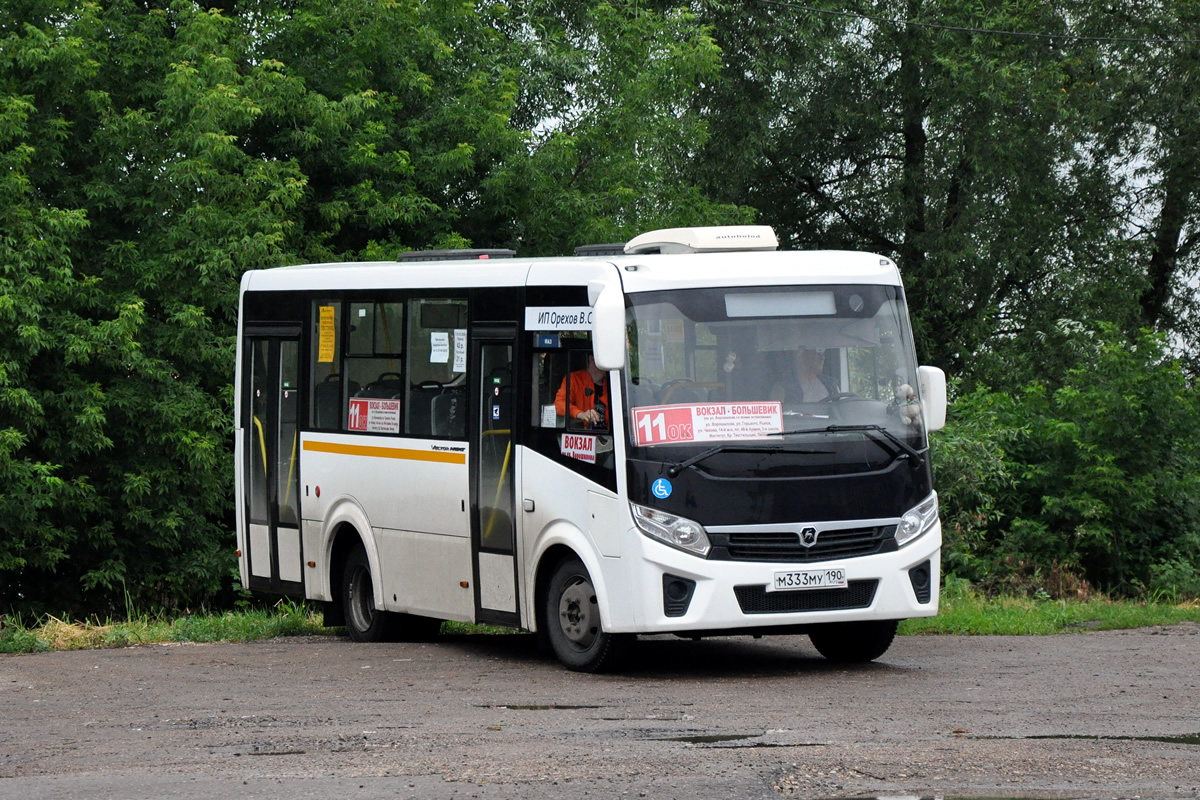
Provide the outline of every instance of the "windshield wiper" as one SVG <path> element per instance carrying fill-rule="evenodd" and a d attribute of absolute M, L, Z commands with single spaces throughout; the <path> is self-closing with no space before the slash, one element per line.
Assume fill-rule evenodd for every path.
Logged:
<path fill-rule="evenodd" d="M 833 451 L 790 448 L 782 446 L 757 447 L 742 445 L 722 444 L 713 447 L 670 467 L 667 471 L 668 476 L 674 478 L 682 471 L 720 452 L 738 452 L 756 454 L 770 454 L 783 452 L 801 454 L 832 454 Z"/>
<path fill-rule="evenodd" d="M 860 425 L 831 425 L 821 428 L 817 428 L 782 431 L 766 434 L 770 436 L 782 436 L 796 434 L 831 433 L 844 432 L 861 432 L 874 441 L 881 444 L 883 439 L 893 444 L 910 457 L 910 465 L 914 468 L 922 466 L 924 462 L 924 457 L 922 453 L 884 427 L 873 424 L 862 424 Z"/>

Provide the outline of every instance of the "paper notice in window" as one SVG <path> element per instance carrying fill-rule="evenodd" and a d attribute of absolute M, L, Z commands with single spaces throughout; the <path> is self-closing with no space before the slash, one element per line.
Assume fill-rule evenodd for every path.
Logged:
<path fill-rule="evenodd" d="M 454 355 L 452 371 L 456 373 L 461 373 L 466 371 L 467 344 L 467 333 L 466 329 L 454 329 Z"/>
<path fill-rule="evenodd" d="M 319 311 L 318 363 L 330 363 L 334 362 L 336 337 L 335 326 L 335 308 L 331 306 L 320 306 Z"/>
<path fill-rule="evenodd" d="M 450 347 L 449 334 L 444 331 L 435 331 L 431 333 L 431 342 L 430 363 L 449 363 L 450 357 Z"/>

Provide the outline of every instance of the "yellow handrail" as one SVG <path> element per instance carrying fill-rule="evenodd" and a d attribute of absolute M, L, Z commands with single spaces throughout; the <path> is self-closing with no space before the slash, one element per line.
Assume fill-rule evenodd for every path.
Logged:
<path fill-rule="evenodd" d="M 258 432 L 264 473 L 265 476 L 267 470 L 267 457 L 265 443 L 265 438 L 261 422 L 256 415 L 253 418 L 254 424 Z"/>
<path fill-rule="evenodd" d="M 498 482 L 492 506 L 492 512 L 488 518 L 486 528 L 481 535 L 481 543 L 489 537 L 492 531 L 496 516 L 495 512 L 498 507 L 504 482 L 512 453 L 512 443 L 510 439 L 506 447 L 506 452 Z M 500 434 L 509 434 L 511 430 L 505 429 L 494 430 L 482 432 L 481 436 Z"/>
<path fill-rule="evenodd" d="M 285 487 L 285 492 L 284 497 L 290 501 L 296 463 L 298 431 L 293 433 L 293 446 L 290 458 L 288 475 Z M 299 517 L 299 509 L 295 509 L 297 520 Z M 284 504 L 281 503 L 281 509 Z"/>

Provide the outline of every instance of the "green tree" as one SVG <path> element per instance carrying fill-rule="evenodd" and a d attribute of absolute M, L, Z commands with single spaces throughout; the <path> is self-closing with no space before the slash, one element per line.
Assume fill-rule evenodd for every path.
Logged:
<path fill-rule="evenodd" d="M 982 387 L 957 400 L 947 429 L 936 437 L 939 485 L 946 489 L 947 567 L 991 586 L 1043 588 L 1055 573 L 1060 579 L 1073 574 L 1108 592 L 1137 594 L 1149 589 L 1195 592 L 1200 586 L 1200 402 L 1177 361 L 1167 355 L 1163 337 L 1145 332 L 1131 345 L 1120 331 L 1110 326 L 1077 332 L 1074 362 L 1056 389 L 1035 381 L 1015 391 L 996 391 Z"/>
<path fill-rule="evenodd" d="M 261 27 L 255 56 L 279 65 L 288 80 L 277 83 L 275 100 L 251 130 L 248 147 L 266 157 L 293 159 L 308 180 L 297 216 L 300 233 L 296 253 L 304 261 L 393 256 L 400 251 L 475 240 L 479 246 L 493 246 L 509 238 L 509 227 L 480 190 L 499 162 L 524 148 L 521 133 L 507 126 L 516 99 L 518 74 L 504 58 L 507 45 L 495 19 L 506 7 L 500 4 L 465 5 L 444 0 L 378 3 L 371 0 L 300 0 L 281 7 L 274 3 L 241 4 L 246 15 Z"/>
<path fill-rule="evenodd" d="M 85 317 L 94 296 L 93 285 L 72 272 L 71 254 L 88 222 L 80 208 L 58 206 L 43 195 L 40 183 L 62 161 L 70 123 L 57 109 L 69 108 L 95 70 L 86 47 L 77 40 L 65 40 L 8 16 L 0 20 L 0 333 L 0 549 L 0 585 L 6 600 L 35 591 L 24 576 L 55 569 L 68 555 L 82 521 L 97 505 L 96 490 L 87 477 L 64 467 L 64 463 L 105 446 L 105 439 L 97 434 L 97 404 L 88 384 L 69 378 L 48 383 L 47 378 L 71 365 L 105 335 Z M 62 419 L 57 397 L 66 395 L 78 401 L 68 421 Z"/>
<path fill-rule="evenodd" d="M 232 568 L 231 485 L 228 467 L 232 333 L 239 273 L 248 268 L 279 264 L 289 225 L 287 214 L 304 185 L 293 164 L 254 157 L 239 146 L 239 133 L 251 128 L 278 73 L 274 64 L 246 64 L 245 33 L 220 14 L 182 3 L 148 10 L 129 1 L 109 5 L 33 2 L 7 10 L 0 26 L 7 34 L 2 81 L 21 126 L 10 127 L 7 153 L 21 169 L 11 188 L 17 203 L 5 209 L 24 227 L 4 263 L 11 285 L 3 288 L 25 334 L 9 341 L 6 399 L 17 424 L 7 432 L 9 469 L 41 477 L 31 516 L 20 491 L 4 509 L 3 529 L 26 532 L 6 543 L 13 551 L 3 560 L 5 603 L 52 609 L 100 609 L 123 604 L 124 595 L 150 605 L 201 602 L 217 594 Z"/>
<path fill-rule="evenodd" d="M 973 3 L 888 0 L 860 13 L 817 4 L 762 3 L 752 9 L 716 3 L 705 6 L 729 65 L 704 102 L 713 135 L 703 153 L 703 187 L 719 199 L 750 204 L 795 247 L 871 249 L 895 258 L 904 272 L 922 357 L 967 378 L 1011 374 L 1015 365 L 1041 375 L 1039 364 L 1023 357 L 1060 320 L 1110 319 L 1133 331 L 1142 320 L 1135 302 L 1142 280 L 1130 267 L 1131 248 L 1122 238 L 1122 186 L 1111 159 L 1095 157 L 1099 109 L 1112 99 L 1099 47 L 1076 38 L 1081 10 L 1067 3 Z"/>
<path fill-rule="evenodd" d="M 576 2 L 527 2 L 508 21 L 509 39 L 514 42 L 521 72 L 526 77 L 513 120 L 524 132 L 527 150 L 506 161 L 504 170 L 486 184 L 485 191 L 515 221 L 512 244 L 531 254 L 564 254 L 579 244 L 624 241 L 647 229 L 688 225 L 752 223 L 754 210 L 741 204 L 713 202 L 690 177 L 690 161 L 708 137 L 707 126 L 694 108 L 705 83 L 716 79 L 721 67 L 721 55 L 710 30 L 690 12 L 677 6 L 655 11 L 652 3 Z"/>

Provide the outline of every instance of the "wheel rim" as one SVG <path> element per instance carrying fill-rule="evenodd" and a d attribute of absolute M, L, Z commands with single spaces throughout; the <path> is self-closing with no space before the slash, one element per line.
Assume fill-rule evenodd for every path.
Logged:
<path fill-rule="evenodd" d="M 577 576 L 564 589 L 559 601 L 559 617 L 560 629 L 570 644 L 578 650 L 586 650 L 593 645 L 600 633 L 600 621 L 594 589 L 589 580 Z"/>
<path fill-rule="evenodd" d="M 365 631 L 371 626 L 375 613 L 373 590 L 369 570 L 360 566 L 352 572 L 350 580 L 348 610 L 351 624 L 359 631 Z"/>

